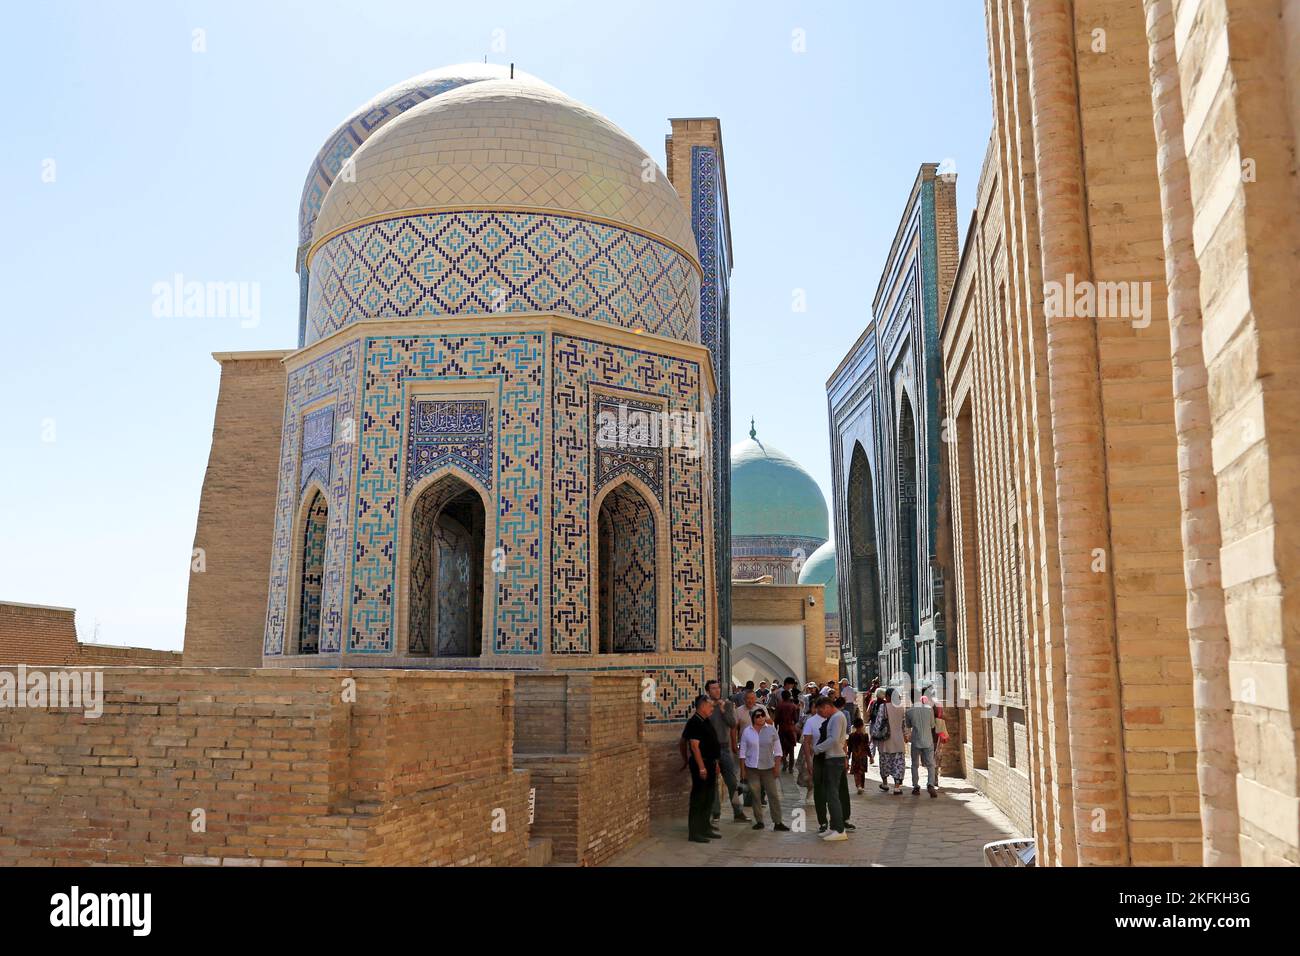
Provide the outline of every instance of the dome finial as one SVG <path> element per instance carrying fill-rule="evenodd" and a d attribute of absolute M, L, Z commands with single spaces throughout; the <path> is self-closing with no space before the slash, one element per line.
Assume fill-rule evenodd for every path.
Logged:
<path fill-rule="evenodd" d="M 749 432 L 749 435 L 752 440 L 756 440 L 756 433 L 754 419 L 755 418 L 751 417 L 751 428 Z"/>

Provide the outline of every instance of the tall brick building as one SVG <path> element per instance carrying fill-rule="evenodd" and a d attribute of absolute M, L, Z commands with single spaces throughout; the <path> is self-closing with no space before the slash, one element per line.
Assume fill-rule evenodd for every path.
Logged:
<path fill-rule="evenodd" d="M 1269 0 L 990 0 L 986 5 L 994 108 L 993 129 L 952 294 L 940 324 L 944 416 L 942 558 L 947 564 L 946 612 L 959 673 L 995 675 L 993 699 L 960 708 L 961 769 L 1037 839 L 1041 861 L 1051 864 L 1300 864 L 1300 748 L 1294 601 L 1300 574 L 1300 486 L 1296 481 L 1299 348 L 1295 308 L 1300 228 L 1297 147 L 1300 137 L 1300 4 Z M 962 678 L 956 692 L 974 697 L 979 690 Z"/>

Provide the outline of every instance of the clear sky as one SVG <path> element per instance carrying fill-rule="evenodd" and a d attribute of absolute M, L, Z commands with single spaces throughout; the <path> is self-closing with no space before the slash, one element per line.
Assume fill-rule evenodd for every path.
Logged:
<path fill-rule="evenodd" d="M 511 62 L 597 109 L 628 131 L 662 164 L 669 116 L 718 116 L 722 120 L 735 260 L 732 282 L 732 438 L 743 438 L 754 415 L 760 436 L 799 460 L 830 494 L 825 380 L 868 321 L 871 298 L 909 188 L 921 162 L 956 161 L 963 235 L 991 125 L 982 1 L 724 2 L 350 2 L 86 3 L 10 5 L 0 37 L 0 79 L 6 92 L 6 131 L 0 143 L 0 255 L 0 599 L 76 607 L 82 640 L 181 648 L 192 541 L 220 374 L 210 352 L 294 347 L 299 286 L 293 271 L 299 196 L 310 162 L 328 134 L 350 111 L 390 84 L 437 66 L 475 61 Z M 179 274 L 198 281 L 258 283 L 261 320 L 156 318 L 152 287 Z M 793 311 L 795 290 L 804 290 L 807 312 Z"/>

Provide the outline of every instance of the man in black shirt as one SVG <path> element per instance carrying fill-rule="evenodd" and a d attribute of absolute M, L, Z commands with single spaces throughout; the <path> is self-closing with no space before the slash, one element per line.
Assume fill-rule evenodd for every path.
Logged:
<path fill-rule="evenodd" d="M 711 808 L 717 785 L 718 764 L 720 749 L 716 733 L 709 721 L 715 702 L 707 695 L 699 695 L 695 702 L 695 712 L 687 722 L 682 734 L 685 750 L 686 765 L 691 774 L 692 786 L 689 805 L 688 828 L 691 842 L 708 843 L 710 839 L 720 839 L 722 834 L 711 826 Z"/>

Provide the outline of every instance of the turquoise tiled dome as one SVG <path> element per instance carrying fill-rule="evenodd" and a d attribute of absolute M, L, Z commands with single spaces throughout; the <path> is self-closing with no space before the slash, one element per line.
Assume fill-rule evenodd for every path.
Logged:
<path fill-rule="evenodd" d="M 826 503 L 819 485 L 797 462 L 776 448 L 757 439 L 755 431 L 751 429 L 750 437 L 734 445 L 731 450 L 731 506 L 733 538 L 777 535 L 813 537 L 825 541 L 829 536 L 829 521 Z"/>
<path fill-rule="evenodd" d="M 835 546 L 833 540 L 829 540 L 808 557 L 800 572 L 798 579 L 798 584 L 825 585 L 824 610 L 827 615 L 838 614 L 837 572 Z"/>

